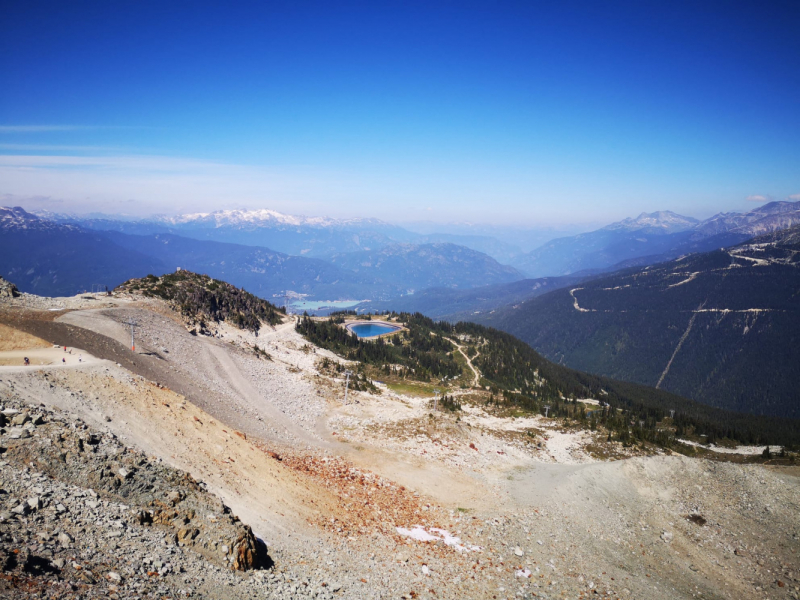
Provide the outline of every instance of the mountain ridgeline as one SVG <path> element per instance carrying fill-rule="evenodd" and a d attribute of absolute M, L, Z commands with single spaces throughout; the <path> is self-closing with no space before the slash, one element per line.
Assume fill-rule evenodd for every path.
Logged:
<path fill-rule="evenodd" d="M 433 320 L 420 314 L 390 313 L 387 317 L 404 325 L 408 331 L 375 340 L 360 340 L 343 327 L 341 318 L 334 317 L 324 320 L 304 316 L 298 320 L 296 327 L 310 342 L 371 367 L 374 376 L 392 372 L 401 365 L 400 372 L 413 380 L 432 381 L 461 374 L 462 368 L 452 361 L 457 351 L 455 343 L 464 346 L 481 374 L 480 386 L 492 390 L 492 401 L 518 410 L 540 413 L 546 404 L 555 416 L 582 420 L 603 419 L 606 425 L 618 431 L 619 439 L 629 435 L 632 425 L 640 438 L 668 446 L 674 442 L 674 436 L 663 427 L 667 420 L 677 434 L 705 435 L 710 439 L 726 438 L 745 443 L 776 443 L 789 445 L 800 443 L 800 432 L 793 422 L 775 418 L 750 416 L 707 406 L 662 390 L 585 373 L 552 363 L 520 340 L 502 331 L 469 322 L 451 323 Z M 596 399 L 607 405 L 591 418 L 576 401 L 584 398 Z M 671 409 L 675 411 L 674 419 L 669 418 Z"/>
<path fill-rule="evenodd" d="M 528 253 L 515 257 L 511 264 L 531 278 L 575 274 L 595 274 L 627 267 L 648 265 L 672 259 L 690 253 L 704 252 L 737 244 L 755 236 L 787 228 L 800 223 L 800 202 L 781 201 L 769 203 L 745 213 L 721 213 L 702 222 L 667 211 L 644 213 L 634 219 L 626 219 L 594 231 L 571 237 L 555 239 Z"/>
<path fill-rule="evenodd" d="M 158 277 L 151 275 L 140 279 L 128 280 L 114 291 L 164 299 L 189 322 L 190 326 L 199 328 L 200 332 L 205 332 L 208 322 L 227 322 L 239 328 L 248 330 L 257 334 L 261 327 L 262 322 L 273 326 L 282 322 L 285 314 L 284 309 L 276 307 L 270 303 L 228 283 L 215 280 L 206 275 L 201 275 L 180 269 L 174 273 Z"/>
<path fill-rule="evenodd" d="M 475 316 L 475 320 L 503 329 L 530 344 L 551 360 L 584 371 L 654 386 L 721 408 L 766 415 L 800 418 L 797 383 L 800 378 L 800 226 L 756 238 L 733 248 L 692 255 L 644 269 L 631 269 L 555 291 L 491 314 Z"/>
<path fill-rule="evenodd" d="M 468 248 L 449 243 L 435 243 L 422 245 L 408 244 L 399 244 L 388 246 L 376 251 L 365 251 L 334 256 L 330 259 L 333 264 L 358 274 L 370 275 L 404 289 L 418 290 L 438 286 L 454 288 L 465 288 L 510 282 L 522 279 L 522 275 L 511 267 L 502 265 L 489 256 Z"/>
<path fill-rule="evenodd" d="M 88 231 L 76 225 L 58 223 L 36 217 L 20 208 L 0 208 L 0 274 L 15 283 L 21 291 L 46 296 L 67 296 L 91 290 L 96 286 L 112 288 L 131 277 L 140 277 L 149 273 L 167 272 L 168 268 L 160 259 L 117 245 L 100 232 Z"/>
<path fill-rule="evenodd" d="M 53 296 L 73 295 L 100 286 L 114 287 L 124 281 L 151 273 L 158 275 L 170 273 L 177 267 L 204 273 L 247 289 L 264 298 L 282 297 L 289 291 L 319 300 L 381 300 L 402 295 L 412 290 L 439 284 L 461 289 L 480 285 L 513 281 L 522 277 L 517 271 L 480 252 L 449 243 L 399 244 L 386 239 L 380 252 L 363 251 L 337 254 L 334 262 L 302 255 L 294 256 L 263 247 L 187 237 L 167 232 L 151 232 L 163 228 L 136 223 L 89 220 L 78 223 L 56 222 L 33 215 L 20 208 L 0 208 L 0 271 L 16 282 L 21 291 Z M 333 235 L 341 228 L 337 225 L 328 228 L 314 227 Z M 254 225 L 246 231 L 264 231 Z M 108 228 L 101 231 L 86 226 Z M 210 226 L 204 221 L 203 232 Z M 220 233 L 216 238 L 227 238 Z"/>

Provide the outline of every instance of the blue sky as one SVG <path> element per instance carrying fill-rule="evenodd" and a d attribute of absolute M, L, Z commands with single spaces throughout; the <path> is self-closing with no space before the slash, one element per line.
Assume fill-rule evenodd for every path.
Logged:
<path fill-rule="evenodd" d="M 291 213 L 381 217 L 390 220 L 480 221 L 532 226 L 571 223 L 603 222 L 663 208 L 702 217 L 721 210 L 746 210 L 767 199 L 783 199 L 800 194 L 800 5 L 795 2 L 712 3 L 694 2 L 439 2 L 265 2 L 231 5 L 197 2 L 19 2 L 4 2 L 0 38 L 0 202 L 59 211 L 146 213 L 264 207 Z"/>

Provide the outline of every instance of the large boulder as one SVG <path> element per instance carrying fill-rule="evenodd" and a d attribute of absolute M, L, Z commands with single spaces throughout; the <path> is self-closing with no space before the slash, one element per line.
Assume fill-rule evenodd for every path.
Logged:
<path fill-rule="evenodd" d="M 268 568 L 270 561 L 268 556 L 266 544 L 254 535 L 249 525 L 243 525 L 238 536 L 236 541 L 233 545 L 232 550 L 233 561 L 232 566 L 235 570 L 246 571 L 253 569 L 257 569 Z"/>

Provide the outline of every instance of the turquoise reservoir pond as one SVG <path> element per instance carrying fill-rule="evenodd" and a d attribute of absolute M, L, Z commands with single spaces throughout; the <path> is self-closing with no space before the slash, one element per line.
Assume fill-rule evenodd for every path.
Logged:
<path fill-rule="evenodd" d="M 370 338 L 395 331 L 401 328 L 399 325 L 394 325 L 386 323 L 360 323 L 360 324 L 347 325 L 347 329 L 355 333 L 358 338 Z"/>

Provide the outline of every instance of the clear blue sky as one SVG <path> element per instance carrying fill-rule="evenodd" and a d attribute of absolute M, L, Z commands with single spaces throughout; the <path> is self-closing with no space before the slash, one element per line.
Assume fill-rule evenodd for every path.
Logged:
<path fill-rule="evenodd" d="M 57 210 L 144 213 L 261 206 L 291 213 L 375 216 L 392 220 L 464 220 L 530 224 L 601 222 L 663 208 L 703 217 L 720 210 L 747 210 L 762 198 L 782 199 L 800 194 L 800 2 L 419 2 L 122 2 L 4 1 L 0 23 L 0 202 Z"/>

